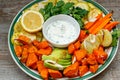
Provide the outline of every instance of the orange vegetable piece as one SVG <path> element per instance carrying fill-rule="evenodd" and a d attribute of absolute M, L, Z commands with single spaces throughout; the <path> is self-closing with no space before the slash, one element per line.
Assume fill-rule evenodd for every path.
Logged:
<path fill-rule="evenodd" d="M 26 66 L 30 67 L 31 66 L 37 62 L 38 60 L 37 55 L 36 57 L 35 53 L 29 53 L 26 64 Z"/>
<path fill-rule="evenodd" d="M 59 70 L 48 69 L 48 71 L 51 77 L 54 78 L 62 78 L 62 76 L 61 72 L 57 71 Z"/>
<path fill-rule="evenodd" d="M 85 58 L 81 60 L 82 67 L 84 65 L 88 65 L 87 60 L 87 58 Z"/>
<path fill-rule="evenodd" d="M 35 47 L 39 49 L 40 42 L 37 40 L 33 40 L 32 43 Z"/>
<path fill-rule="evenodd" d="M 104 28 L 110 30 L 108 31 L 112 30 L 115 26 L 116 28 L 116 25 L 120 23 L 120 22 L 116 21 L 112 22 L 111 22 L 107 24 Z"/>
<path fill-rule="evenodd" d="M 95 34 L 100 30 L 104 28 L 111 19 L 112 18 L 109 18 L 104 21 L 91 32 L 91 34 Z"/>
<path fill-rule="evenodd" d="M 37 49 L 35 46 L 30 46 L 28 50 L 29 53 L 35 53 L 36 54 L 38 50 Z"/>
<path fill-rule="evenodd" d="M 81 44 L 80 45 L 80 41 L 78 41 L 75 43 L 74 44 L 75 49 L 79 49 Z"/>
<path fill-rule="evenodd" d="M 45 48 L 47 49 L 42 49 L 38 50 L 37 54 L 39 55 L 43 54 L 41 55 L 50 55 L 52 51 L 52 48 L 50 47 Z"/>
<path fill-rule="evenodd" d="M 90 28 L 94 25 L 96 21 L 100 19 L 102 16 L 102 12 L 101 14 L 97 14 L 99 15 L 97 16 L 95 21 L 93 22 L 89 22 L 85 25 L 85 29 L 89 29 Z"/>
<path fill-rule="evenodd" d="M 108 55 L 105 51 L 100 51 L 102 50 L 95 49 L 93 52 L 93 53 L 95 56 L 98 63 L 103 64 L 105 63 L 103 62 L 107 59 Z"/>
<path fill-rule="evenodd" d="M 86 35 L 87 35 L 85 30 L 81 30 L 80 33 L 78 40 L 81 42 L 83 42 L 86 37 Z"/>
<path fill-rule="evenodd" d="M 46 68 L 42 69 L 42 70 L 40 74 L 42 78 L 47 79 L 48 79 L 48 70 L 49 69 Z"/>
<path fill-rule="evenodd" d="M 71 43 L 68 47 L 68 50 L 69 54 L 73 54 L 75 50 L 75 46 L 72 44 Z"/>
<path fill-rule="evenodd" d="M 20 46 L 15 46 L 14 49 L 17 56 L 18 57 L 20 57 L 22 53 L 22 47 Z"/>
<path fill-rule="evenodd" d="M 46 41 L 42 41 L 41 43 L 40 41 L 38 48 L 40 49 L 44 49 L 48 47 L 49 47 L 49 43 Z"/>
<path fill-rule="evenodd" d="M 22 55 L 20 61 L 24 63 L 26 63 L 28 56 L 28 49 L 24 47 L 23 50 Z"/>
<path fill-rule="evenodd" d="M 94 54 L 89 54 L 87 58 L 87 63 L 91 65 L 97 64 L 97 62 L 96 58 Z"/>
<path fill-rule="evenodd" d="M 104 16 L 103 18 L 102 17 L 100 19 L 95 22 L 95 24 L 89 30 L 90 33 L 93 33 L 93 31 L 95 31 L 97 27 L 101 25 L 101 23 L 103 23 L 104 22 L 104 23 L 107 23 L 107 21 L 105 20 L 110 19 L 111 16 L 112 16 L 112 12 Z M 103 21 L 106 21 L 106 22 Z M 102 24 L 102 25 L 104 25 Z M 95 33 L 95 32 L 94 33 Z"/>
<path fill-rule="evenodd" d="M 79 76 L 81 77 L 90 70 L 88 68 L 86 65 L 82 65 L 84 66 L 79 66 Z"/>
<path fill-rule="evenodd" d="M 45 68 L 44 63 L 43 61 L 38 61 L 37 64 L 37 68 L 39 73 L 41 73 L 41 71 Z"/>
<path fill-rule="evenodd" d="M 90 65 L 89 71 L 93 73 L 95 73 L 98 69 L 98 64 L 94 65 Z"/>
<path fill-rule="evenodd" d="M 31 39 L 23 35 L 20 35 L 17 40 L 23 44 L 30 44 L 31 40 Z"/>
<path fill-rule="evenodd" d="M 74 55 L 76 56 L 77 61 L 81 61 L 87 54 L 87 51 L 83 49 L 81 49 L 76 51 L 75 51 Z"/>
<path fill-rule="evenodd" d="M 37 68 L 37 63 L 34 64 L 29 67 L 33 69 L 36 70 Z"/>
<path fill-rule="evenodd" d="M 63 74 L 67 77 L 74 77 L 78 76 L 78 72 L 79 64 L 80 63 L 76 62 L 75 63 L 71 65 L 64 69 Z"/>

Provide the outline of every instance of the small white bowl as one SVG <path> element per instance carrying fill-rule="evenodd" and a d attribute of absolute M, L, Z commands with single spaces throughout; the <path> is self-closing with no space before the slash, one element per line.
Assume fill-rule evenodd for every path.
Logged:
<path fill-rule="evenodd" d="M 58 14 L 60 15 L 53 16 L 48 19 L 43 25 L 42 31 L 43 33 L 43 35 L 47 41 L 53 45 L 55 47 L 63 48 L 68 46 L 70 44 L 76 41 L 79 36 L 80 32 L 80 26 L 76 20 L 72 17 L 67 15 L 62 14 Z"/>

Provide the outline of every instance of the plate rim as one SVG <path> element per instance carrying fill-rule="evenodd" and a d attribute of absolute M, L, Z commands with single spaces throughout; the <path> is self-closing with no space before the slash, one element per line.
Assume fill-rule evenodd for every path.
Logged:
<path fill-rule="evenodd" d="M 35 79 L 40 80 L 42 80 L 42 77 L 40 75 L 33 72 L 19 61 L 18 57 L 16 56 L 14 51 L 13 44 L 11 42 L 11 37 L 13 34 L 14 33 L 10 31 L 13 31 L 14 26 L 18 19 L 22 13 L 22 11 L 23 11 L 31 6 L 36 3 L 43 1 L 44 0 L 34 0 L 32 1 L 26 5 L 21 8 L 12 21 L 12 22 L 9 28 L 8 37 L 8 45 L 10 53 L 13 59 L 19 68 L 28 75 Z M 112 49 L 110 53 L 110 55 L 106 61 L 105 60 L 105 64 L 102 65 L 102 68 L 101 66 L 95 74 L 93 74 L 91 73 L 84 76 L 80 78 L 81 77 L 76 78 L 72 78 L 72 80 L 77 80 L 90 79 L 96 76 L 105 70 L 111 63 L 115 57 L 115 56 L 117 53 L 119 45 L 119 40 L 118 38 L 117 46 L 116 47 L 112 47 Z M 108 12 L 109 11 L 102 6 L 102 5 L 95 1 L 91 0 L 84 0 L 93 4 L 100 9 L 103 13 L 107 14 Z M 112 20 L 114 20 L 113 17 Z M 85 77 L 88 76 L 87 78 Z"/>

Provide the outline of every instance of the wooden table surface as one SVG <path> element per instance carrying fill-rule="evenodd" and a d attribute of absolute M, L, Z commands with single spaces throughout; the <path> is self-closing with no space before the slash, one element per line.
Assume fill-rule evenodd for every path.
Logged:
<path fill-rule="evenodd" d="M 22 71 L 15 63 L 12 58 L 9 51 L 8 46 L 7 40 L 8 36 L 8 32 L 10 25 L 10 24 L 12 21 L 14 17 L 21 8 L 31 1 L 33 0 L 0 0 L 0 80 L 35 80 L 29 76 Z M 114 60 L 113 61 L 109 66 L 107 69 L 97 76 L 90 80 L 120 80 L 120 45 L 117 52 L 117 55 L 116 55 Z M 113 16 L 115 20 L 119 20 L 120 22 L 120 0 L 94 0 L 96 1 L 102 5 L 108 10 L 110 10 L 108 11 L 114 10 L 114 14 Z"/>

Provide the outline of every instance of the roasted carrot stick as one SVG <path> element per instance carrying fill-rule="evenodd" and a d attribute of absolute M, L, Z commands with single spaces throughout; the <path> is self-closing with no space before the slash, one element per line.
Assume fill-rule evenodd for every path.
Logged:
<path fill-rule="evenodd" d="M 93 31 L 103 22 L 107 19 L 111 17 L 112 16 L 112 12 L 108 14 L 102 18 L 101 18 L 97 21 L 95 23 L 89 30 L 90 33 L 92 33 L 92 31 Z"/>
<path fill-rule="evenodd" d="M 101 14 L 97 14 L 99 15 L 97 16 L 95 21 L 93 22 L 89 22 L 85 25 L 85 29 L 88 29 L 94 25 L 96 21 L 100 19 L 102 16 L 102 12 Z"/>
<path fill-rule="evenodd" d="M 109 18 L 104 21 L 96 28 L 91 32 L 91 34 L 95 34 L 100 30 L 106 26 L 107 24 L 111 19 L 112 18 Z"/>
<path fill-rule="evenodd" d="M 18 57 L 20 57 L 22 53 L 23 49 L 22 51 L 22 46 L 15 46 L 14 49 L 17 56 Z"/>
<path fill-rule="evenodd" d="M 48 71 L 51 77 L 55 79 L 56 78 L 62 78 L 62 73 L 60 71 L 51 69 L 48 69 Z"/>
<path fill-rule="evenodd" d="M 120 23 L 120 22 L 116 21 L 112 22 L 111 22 L 104 27 L 104 28 L 109 30 L 109 31 L 113 29 L 116 25 Z"/>

